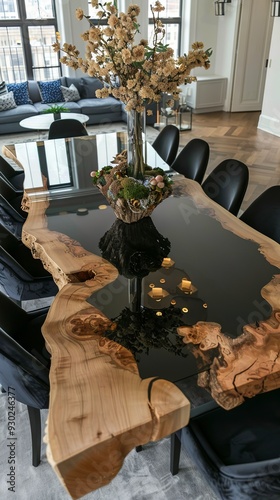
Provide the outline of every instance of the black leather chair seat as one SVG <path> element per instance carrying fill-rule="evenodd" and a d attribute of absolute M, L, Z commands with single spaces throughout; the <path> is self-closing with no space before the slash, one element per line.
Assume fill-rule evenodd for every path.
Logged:
<path fill-rule="evenodd" d="M 226 159 L 219 164 L 209 175 L 202 184 L 202 188 L 207 196 L 234 215 L 237 215 L 239 211 L 247 189 L 249 178 L 249 171 L 247 166 L 241 161 L 234 159 Z"/>
<path fill-rule="evenodd" d="M 244 212 L 241 216 L 240 219 L 247 224 L 267 236 L 279 243 L 280 243 L 280 184 L 269 188 L 258 197 Z"/>
<path fill-rule="evenodd" d="M 49 402 L 49 377 L 50 355 L 47 351 L 45 346 L 45 342 L 41 332 L 41 328 L 46 318 L 47 313 L 47 309 L 43 309 L 35 312 L 26 312 L 18 306 L 8 297 L 0 291 L 0 383 L 4 391 L 8 391 L 12 387 L 15 392 L 15 399 L 23 404 L 27 405 L 30 423 L 32 442 L 32 462 L 34 466 L 38 466 L 40 462 L 41 438 L 41 430 L 40 409 L 48 408 Z"/>
<path fill-rule="evenodd" d="M 229 411 L 219 408 L 214 409 L 190 420 L 189 425 L 177 433 L 176 437 L 177 443 L 175 447 L 179 447 L 181 442 L 187 454 L 191 456 L 206 476 L 222 499 L 237 500 L 261 500 L 268 499 L 275 500 L 280 498 L 280 388 L 273 391 L 256 396 L 237 407 Z M 175 461 L 172 472 L 177 473 L 179 464 Z"/>
<path fill-rule="evenodd" d="M 88 135 L 87 131 L 83 124 L 78 120 L 74 119 L 70 119 L 62 119 L 56 120 L 51 123 L 48 136 L 48 139 L 64 138 L 71 137 L 76 137 Z"/>
<path fill-rule="evenodd" d="M 170 167 L 177 172 L 185 176 L 186 178 L 194 180 L 201 184 L 208 164 L 210 152 L 209 144 L 205 141 L 199 138 L 195 138 L 188 142 L 186 145 L 178 155 Z"/>
<path fill-rule="evenodd" d="M 177 154 L 179 143 L 179 136 L 180 138 L 179 129 L 174 125 L 166 125 L 157 136 L 152 145 L 155 150 L 164 161 L 170 166 L 173 162 Z"/>

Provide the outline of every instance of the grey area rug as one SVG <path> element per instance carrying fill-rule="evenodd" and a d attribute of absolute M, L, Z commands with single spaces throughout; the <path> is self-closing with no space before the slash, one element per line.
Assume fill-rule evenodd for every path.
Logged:
<path fill-rule="evenodd" d="M 169 437 L 160 441 L 145 445 L 142 451 L 138 453 L 134 450 L 126 457 L 123 467 L 119 473 L 110 484 L 83 497 L 84 500 L 219 500 L 216 495 L 188 457 L 182 452 L 180 464 L 180 470 L 178 476 L 172 476 L 169 470 L 169 456 L 170 448 Z M 35 469 L 31 464 L 31 441 L 28 415 L 25 405 L 17 403 L 15 426 L 16 431 L 15 470 L 15 493 L 9 491 L 7 482 L 10 465 L 8 463 L 9 455 L 7 426 L 8 422 L 8 407 L 6 394 L 0 394 L 0 496 L 1 500 L 67 500 L 71 498 L 59 481 L 55 473 L 47 461 L 44 443 L 42 447 L 42 463 Z M 47 410 L 41 411 L 43 428 L 47 417 Z"/>

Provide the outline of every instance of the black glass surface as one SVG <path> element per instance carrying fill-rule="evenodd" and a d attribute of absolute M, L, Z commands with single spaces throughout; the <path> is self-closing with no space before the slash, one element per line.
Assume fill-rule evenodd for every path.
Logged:
<path fill-rule="evenodd" d="M 137 248 L 137 238 L 132 224 L 133 235 L 131 240 L 135 245 L 132 254 L 136 260 L 131 265 L 128 254 L 117 263 L 114 251 L 112 259 L 107 252 L 106 259 L 112 262 L 122 274 L 113 282 L 92 295 L 89 302 L 99 308 L 111 319 L 117 319 L 122 324 L 125 311 L 130 311 L 131 317 L 130 324 L 137 323 L 137 328 L 130 328 L 131 334 L 139 329 L 139 315 L 143 314 L 143 323 L 142 341 L 139 346 L 130 346 L 138 363 L 141 377 L 159 376 L 175 381 L 207 368 L 210 358 L 198 361 L 194 347 L 183 344 L 176 332 L 176 327 L 184 324 L 191 325 L 199 321 L 218 322 L 222 327 L 222 332 L 232 337 L 240 336 L 244 325 L 260 321 L 270 316 L 271 308 L 261 295 L 261 288 L 267 284 L 278 271 L 275 267 L 268 263 L 260 252 L 256 243 L 239 237 L 223 228 L 219 222 L 197 209 L 190 198 L 172 196 L 157 207 L 152 216 L 151 220 L 157 233 L 169 243 L 159 256 L 171 258 L 174 263 L 169 269 L 164 268 L 151 260 L 151 266 L 158 266 L 149 270 L 149 251 L 141 246 Z M 48 224 L 50 229 L 62 232 L 81 243 L 84 248 L 97 255 L 104 255 L 100 245 L 109 231 L 108 243 L 115 236 L 109 233 L 116 220 L 115 215 L 110 207 L 101 210 L 97 207 L 104 199 L 92 195 L 92 201 L 87 205 L 88 213 L 82 217 L 77 215 L 72 205 L 72 212 L 56 213 L 52 202 L 48 211 Z M 184 277 L 189 278 L 196 290 L 190 295 L 181 290 L 179 286 Z M 169 294 L 159 301 L 150 296 L 151 285 L 165 290 Z M 129 347 L 128 338 L 125 334 L 117 336 L 108 334 L 124 346 Z M 143 235 L 138 237 L 141 241 L 147 237 L 147 242 L 151 241 L 151 236 L 144 233 L 147 229 L 143 224 Z M 169 337 L 163 329 L 170 321 L 170 315 L 174 320 L 169 327 Z M 122 243 L 116 239 L 112 248 L 120 251 Z M 151 256 L 159 252 L 156 243 Z M 158 336 L 161 335 L 163 346 L 159 347 Z M 79 209 L 79 202 L 75 208 Z M 187 312 L 181 313 L 184 308 Z"/>
<path fill-rule="evenodd" d="M 50 202 L 47 212 L 49 229 L 65 233 L 95 255 L 101 255 L 118 268 L 119 275 L 116 280 L 92 295 L 88 300 L 116 323 L 115 331 L 106 334 L 132 351 L 137 361 L 141 378 L 156 376 L 175 381 L 191 376 L 207 368 L 211 363 L 216 351 L 206 352 L 204 357 L 199 356 L 195 346 L 184 344 L 177 332 L 177 326 L 192 325 L 199 321 L 215 322 L 221 325 L 222 332 L 232 337 L 240 336 L 244 325 L 258 322 L 270 316 L 271 308 L 261 295 L 261 289 L 280 271 L 268 263 L 260 252 L 256 243 L 239 237 L 224 228 L 204 210 L 199 210 L 189 197 L 170 197 L 160 204 L 153 213 L 151 218 L 129 225 L 117 222 L 113 211 L 99 192 L 92 184 L 89 171 L 98 169 L 98 162 L 104 162 L 104 138 L 102 146 L 97 136 L 37 142 L 27 150 L 30 157 L 39 151 L 39 157 L 49 159 L 40 163 L 38 168 L 46 175 Z M 125 145 L 124 134 L 107 135 L 105 153 L 112 158 L 117 144 L 120 151 Z M 27 180 L 30 184 L 29 195 L 36 190 L 35 161 L 29 160 Z M 183 278 L 190 280 L 193 287 L 192 294 L 186 293 L 180 287 Z M 26 148 L 17 149 L 18 160 L 26 165 Z M 163 288 L 164 296 L 160 299 L 151 295 L 153 288 Z M 171 258 L 174 264 L 169 268 L 161 267 L 163 258 Z M 65 177 L 55 184 L 56 170 L 62 175 L 66 168 L 66 184 Z M 51 144 L 56 146 L 50 150 Z M 70 172 L 67 178 L 67 168 Z"/>

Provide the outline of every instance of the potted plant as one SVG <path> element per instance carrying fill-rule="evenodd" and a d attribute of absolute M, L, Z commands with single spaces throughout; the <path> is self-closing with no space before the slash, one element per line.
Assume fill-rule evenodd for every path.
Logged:
<path fill-rule="evenodd" d="M 54 119 L 56 120 L 61 118 L 61 113 L 68 112 L 69 112 L 68 108 L 65 107 L 61 105 L 53 105 L 48 108 L 42 111 L 43 114 L 52 113 L 54 114 Z"/>

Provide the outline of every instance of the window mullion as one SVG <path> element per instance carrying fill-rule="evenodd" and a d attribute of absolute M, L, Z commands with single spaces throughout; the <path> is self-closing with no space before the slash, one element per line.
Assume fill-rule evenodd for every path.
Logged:
<path fill-rule="evenodd" d="M 22 21 L 25 20 L 26 20 L 26 15 L 25 0 L 17 0 L 18 11 L 19 13 L 19 17 Z"/>
<path fill-rule="evenodd" d="M 25 64 L 27 79 L 31 80 L 32 79 L 33 79 L 32 56 L 30 42 L 29 37 L 28 26 L 25 22 L 24 24 L 23 22 L 22 29 L 23 50 L 24 56 Z"/>

